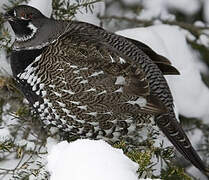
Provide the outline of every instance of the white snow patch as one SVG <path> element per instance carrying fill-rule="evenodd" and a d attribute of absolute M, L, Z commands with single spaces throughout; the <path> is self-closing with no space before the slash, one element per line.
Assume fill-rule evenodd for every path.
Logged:
<path fill-rule="evenodd" d="M 209 39 L 207 35 L 203 34 L 201 36 L 200 34 L 198 41 L 196 41 L 200 44 L 205 45 L 203 46 L 208 47 L 209 45 Z"/>
<path fill-rule="evenodd" d="M 65 180 L 69 179 L 76 180 L 86 179 L 93 180 L 117 180 L 115 179 L 124 180 L 138 180 L 136 172 L 138 168 L 138 165 L 123 154 L 122 150 L 116 149 L 112 147 L 104 141 L 100 140 L 96 141 L 90 140 L 78 140 L 71 143 L 64 141 L 52 147 L 51 151 L 48 156 L 48 168 L 51 174 L 51 180 L 61 180 L 59 179 Z"/>
<path fill-rule="evenodd" d="M 209 23 L 209 1 L 208 0 L 204 0 L 203 10 L 204 20 Z"/>
<path fill-rule="evenodd" d="M 174 0 L 176 1 L 170 0 L 144 0 L 142 1 L 145 8 L 140 15 L 141 18 L 149 19 L 157 17 L 161 17 L 161 18 L 166 19 L 175 18 L 167 11 L 170 9 L 177 9 L 182 12 L 188 15 L 191 15 L 198 11 L 200 8 L 201 3 L 197 0 Z"/>
<path fill-rule="evenodd" d="M 46 146 L 48 154 L 50 154 L 50 153 L 52 149 L 58 142 L 57 140 L 51 137 L 48 137 L 47 140 Z M 53 132 L 54 130 L 56 132 L 55 128 L 53 128 Z M 52 129 L 52 128 L 51 127 L 51 129 Z"/>
<path fill-rule="evenodd" d="M 6 127 L 0 127 L 0 143 L 6 142 L 7 141 L 11 139 L 12 137 L 10 134 L 10 132 L 8 128 Z"/>
<path fill-rule="evenodd" d="M 103 2 L 96 2 L 98 3 L 94 3 L 94 7 L 93 12 L 89 11 L 87 11 L 87 13 L 85 8 L 80 8 L 78 12 L 76 13 L 75 18 L 76 20 L 90 23 L 95 25 L 100 26 L 101 21 L 98 17 L 98 15 L 104 15 L 105 9 L 105 3 Z M 71 4 L 76 3 L 76 0 L 71 0 Z"/>
<path fill-rule="evenodd" d="M 174 8 L 179 10 L 189 15 L 193 14 L 199 10 L 201 4 L 200 4 L 199 0 L 174 0 L 176 1 L 170 0 L 166 0 L 166 1 L 164 0 L 165 4 L 168 8 Z"/>
<path fill-rule="evenodd" d="M 7 77 L 12 76 L 12 71 L 10 66 L 9 61 L 6 56 L 6 53 L 4 49 L 0 49 L 0 63 L 1 61 L 0 66 L 0 75 L 5 76 Z"/>
<path fill-rule="evenodd" d="M 3 5 L 9 5 L 9 1 L 7 0 L 1 0 L 0 3 L 0 9 L 1 13 L 4 8 L 3 7 Z"/>
<path fill-rule="evenodd" d="M 52 12 L 52 0 L 40 0 L 42 1 L 38 0 L 40 1 L 34 0 L 30 0 L 28 4 L 28 5 L 38 9 L 40 12 L 41 10 L 41 14 L 42 12 L 45 16 L 50 17 Z"/>

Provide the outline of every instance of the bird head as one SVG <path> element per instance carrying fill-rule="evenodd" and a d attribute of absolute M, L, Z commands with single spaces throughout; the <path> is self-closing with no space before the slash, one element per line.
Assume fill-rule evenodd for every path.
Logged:
<path fill-rule="evenodd" d="M 46 17 L 38 10 L 32 7 L 24 5 L 20 5 L 12 9 L 5 13 L 4 18 L 5 21 L 8 21 L 12 28 L 14 32 L 16 37 L 16 41 L 23 42 L 27 41 L 33 38 L 36 34 L 38 30 L 41 26 L 41 19 L 45 19 Z"/>

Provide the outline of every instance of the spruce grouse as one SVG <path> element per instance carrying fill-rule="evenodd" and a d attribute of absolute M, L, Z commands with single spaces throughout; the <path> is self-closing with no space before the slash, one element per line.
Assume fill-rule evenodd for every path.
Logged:
<path fill-rule="evenodd" d="M 94 25 L 82 22 L 56 20 L 47 18 L 35 8 L 24 5 L 20 5 L 7 12 L 4 17 L 10 24 L 16 36 L 11 57 L 11 65 L 14 77 L 18 84 L 20 89 L 38 114 L 45 125 L 53 125 L 64 131 L 69 133 L 69 136 L 78 136 L 82 138 L 103 139 L 115 141 L 123 139 L 128 140 L 133 142 L 137 141 L 136 135 L 142 120 L 153 116 L 156 124 L 182 155 L 187 159 L 196 167 L 203 172 L 207 171 L 206 167 L 192 146 L 189 140 L 175 117 L 173 106 L 173 99 L 167 83 L 163 75 L 170 74 L 178 74 L 178 72 L 165 57 L 159 55 L 153 51 L 143 43 L 114 34 Z"/>

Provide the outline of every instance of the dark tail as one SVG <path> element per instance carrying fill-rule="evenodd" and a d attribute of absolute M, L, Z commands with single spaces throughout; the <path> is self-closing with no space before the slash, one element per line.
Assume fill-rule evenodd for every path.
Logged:
<path fill-rule="evenodd" d="M 209 177 L 209 170 L 208 170 L 199 156 L 192 146 L 191 143 L 180 125 L 176 119 L 174 116 L 174 118 L 172 117 L 168 114 L 162 114 L 164 115 L 160 115 L 155 118 L 155 121 L 158 126 L 165 135 L 172 143 L 179 152 L 188 160 L 197 168 L 201 171 L 208 177 Z"/>

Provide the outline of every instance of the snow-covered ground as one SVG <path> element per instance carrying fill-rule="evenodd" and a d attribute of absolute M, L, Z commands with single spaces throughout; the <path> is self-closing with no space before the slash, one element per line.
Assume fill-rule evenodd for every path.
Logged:
<path fill-rule="evenodd" d="M 208 106 L 209 108 L 209 90 L 201 79 L 200 73 L 208 71 L 201 62 L 197 53 L 192 50 L 186 43 L 186 33 L 178 28 L 178 27 L 166 25 L 156 25 L 151 27 L 143 28 L 127 29 L 122 31 L 118 31 L 117 33 L 143 42 L 149 46 L 158 53 L 168 57 L 174 66 L 180 71 L 181 75 L 179 76 L 167 76 L 168 82 L 174 97 L 177 115 L 181 114 L 188 117 L 195 117 L 203 119 L 208 123 L 209 115 Z M 73 143 L 62 142 L 52 147 L 48 156 L 48 167 L 51 174 L 51 180 L 68 179 L 78 180 L 83 179 L 100 180 L 105 179 L 114 180 L 116 179 L 133 180 L 137 179 L 136 171 L 138 166 L 122 154 L 121 151 L 111 147 L 103 141 L 98 141 L 80 140 Z M 166 12 L 169 7 L 186 10 L 186 13 L 190 14 L 196 11 L 200 7 L 196 0 L 180 0 L 176 1 L 168 0 L 145 0 L 144 3 L 147 8 L 139 17 L 148 18 L 161 14 L 167 17 L 171 16 Z M 86 15 L 84 10 L 76 16 L 77 20 L 84 21 L 99 25 L 99 21 L 96 16 L 99 12 L 103 12 L 105 8 L 103 3 L 99 3 L 94 9 L 95 15 Z M 51 1 L 45 0 L 31 0 L 29 4 L 41 10 L 45 15 L 50 16 L 51 10 Z M 1 64 L 0 66 L 7 70 L 11 73 L 6 58 L 5 53 L 1 50 L 0 58 Z M 209 23 L 209 16 L 208 12 L 209 6 L 208 0 L 205 0 L 204 12 L 205 18 Z M 198 142 L 202 136 L 195 134 L 192 137 L 192 142 Z M 11 136 L 6 128 L 0 132 L 0 136 L 4 137 L 6 135 Z M 130 0 L 123 0 L 128 3 Z"/>
<path fill-rule="evenodd" d="M 51 151 L 48 156 L 48 168 L 51 173 L 51 180 L 61 180 L 59 179 L 65 180 L 69 179 L 76 180 L 85 180 L 83 179 L 90 180 L 137 180 L 138 178 L 136 172 L 138 168 L 138 164 L 137 164 L 132 161 L 126 156 L 123 154 L 122 150 L 116 149 L 111 146 L 105 142 L 101 140 L 97 141 L 87 140 L 78 140 L 71 143 L 64 141 L 52 147 Z"/>

